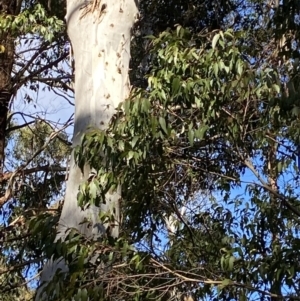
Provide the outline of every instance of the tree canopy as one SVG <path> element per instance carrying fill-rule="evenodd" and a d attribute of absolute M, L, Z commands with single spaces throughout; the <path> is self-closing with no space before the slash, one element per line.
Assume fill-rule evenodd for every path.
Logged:
<path fill-rule="evenodd" d="M 36 274 L 47 259 L 63 258 L 69 264 L 69 273 L 58 271 L 45 290 L 56 300 L 300 300 L 299 234 L 300 209 L 299 200 L 300 145 L 299 132 L 299 54 L 300 6 L 297 0 L 269 1 L 262 0 L 164 1 L 139 1 L 139 17 L 132 31 L 130 80 L 131 88 L 129 97 L 120 104 L 106 129 L 90 128 L 74 151 L 75 161 L 81 169 L 88 163 L 94 171 L 78 190 L 78 205 L 83 208 L 105 202 L 105 196 L 122 186 L 121 214 L 122 218 L 120 236 L 114 239 L 108 232 L 99 240 L 88 239 L 75 230 L 70 232 L 67 240 L 53 242 L 63 199 L 68 159 L 71 149 L 66 130 L 72 121 L 55 124 L 38 116 L 24 117 L 23 121 L 14 118 L 18 113 L 6 104 L 17 101 L 20 89 L 25 85 L 24 101 L 33 101 L 32 96 L 48 89 L 62 96 L 61 101 L 71 101 L 74 72 L 70 63 L 69 43 L 63 21 L 65 1 L 24 1 L 17 7 L 4 2 L 0 7 L 0 51 L 0 156 L 1 166 L 0 181 L 1 241 L 0 266 L 0 292 L 4 300 L 32 298 L 38 279 L 28 282 L 31 274 Z M 113 222 L 108 212 L 100 212 L 100 220 Z"/>

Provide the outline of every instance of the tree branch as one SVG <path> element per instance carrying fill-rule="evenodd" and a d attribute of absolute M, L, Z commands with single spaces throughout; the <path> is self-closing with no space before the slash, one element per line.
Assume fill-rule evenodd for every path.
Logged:
<path fill-rule="evenodd" d="M 29 122 L 28 122 L 24 124 L 10 127 L 11 128 L 6 129 L 6 134 L 7 134 L 13 131 L 20 129 L 29 125 L 35 123 L 35 121 L 31 121 Z"/>
<path fill-rule="evenodd" d="M 23 172 L 23 171 L 30 163 L 35 158 L 48 146 L 50 142 L 56 138 L 60 133 L 62 131 L 67 127 L 69 126 L 69 121 L 59 130 L 54 130 L 49 136 L 47 140 L 44 144 L 25 164 L 21 166 L 15 171 L 11 174 L 8 181 L 9 181 L 8 186 L 7 188 L 4 196 L 0 197 L 0 208 L 7 202 L 12 195 L 13 189 L 12 189 L 14 178 L 19 174 Z"/>
<path fill-rule="evenodd" d="M 276 197 L 281 200 L 284 205 L 296 215 L 299 217 L 300 217 L 300 211 L 295 207 L 287 200 L 285 196 L 279 193 L 273 189 L 272 188 L 266 181 L 264 181 L 255 168 L 252 163 L 251 160 L 247 159 L 245 161 L 244 159 L 244 164 L 250 169 L 255 176 L 260 182 L 262 184 L 255 183 L 253 184 L 258 185 L 274 195 Z"/>

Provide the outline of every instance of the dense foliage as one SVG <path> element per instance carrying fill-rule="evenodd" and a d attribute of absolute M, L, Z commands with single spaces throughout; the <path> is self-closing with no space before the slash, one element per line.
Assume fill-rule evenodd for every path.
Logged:
<path fill-rule="evenodd" d="M 71 82 L 72 76 L 69 64 L 69 54 L 65 26 L 63 19 L 65 9 L 62 1 L 26 1 L 2 0 L 0 4 L 0 234 L 0 300 L 29 300 L 33 298 L 38 279 L 38 269 L 45 258 L 44 245 L 51 245 L 55 236 L 55 226 L 61 208 L 57 202 L 63 198 L 68 157 L 70 145 L 65 130 L 72 122 L 61 123 L 57 118 L 54 122 L 46 111 L 33 110 L 23 111 L 28 103 L 32 104 L 32 108 L 48 106 L 41 104 L 42 100 L 40 95 L 47 91 L 49 97 L 53 98 L 56 93 L 68 100 L 72 94 Z"/>
<path fill-rule="evenodd" d="M 23 260 L 42 260 L 45 256 L 64 257 L 69 264 L 69 274 L 58 273 L 46 290 L 61 300 L 104 300 L 180 300 L 189 296 L 195 300 L 299 300 L 300 292 L 299 242 L 300 197 L 298 188 L 299 180 L 299 5 L 298 1 L 284 0 L 276 7 L 276 1 L 251 0 L 245 1 L 157 1 L 141 1 L 140 8 L 141 16 L 133 32 L 131 81 L 133 86 L 130 97 L 121 104 L 106 132 L 91 128 L 76 151 L 76 160 L 81 168 L 88 162 L 98 172 L 81 186 L 78 196 L 79 205 L 100 204 L 105 194 L 122 184 L 122 233 L 118 240 L 105 236 L 102 241 L 91 241 L 73 231 L 66 242 L 50 243 L 49 230 L 57 220 L 57 215 L 37 210 L 27 229 L 22 225 L 16 238 L 5 237 L 6 247 L 2 253 L 4 266 L 22 265 L 17 271 L 24 277 Z M 23 129 L 9 139 L 20 141 L 12 144 L 14 168 L 27 162 L 31 147 L 41 157 L 30 161 L 30 169 L 49 161 L 54 168 L 69 152 L 65 144 L 66 136 L 62 133 L 54 143 L 43 149 L 45 139 L 51 132 L 51 127 L 36 122 L 34 130 Z M 5 214 L 4 220 L 6 225 L 18 215 L 25 216 L 37 202 L 31 197 L 39 197 L 25 188 L 44 184 L 47 189 L 34 189 L 44 193 L 41 209 L 57 198 L 63 186 L 62 173 L 52 173 L 50 168 L 40 169 L 28 185 L 14 194 L 2 209 Z M 102 213 L 103 220 L 111 219 L 109 213 Z M 4 193 L 9 188 L 9 184 L 1 186 Z M 24 244 L 24 235 L 29 237 Z M 17 293 L 13 290 L 9 298 Z"/>

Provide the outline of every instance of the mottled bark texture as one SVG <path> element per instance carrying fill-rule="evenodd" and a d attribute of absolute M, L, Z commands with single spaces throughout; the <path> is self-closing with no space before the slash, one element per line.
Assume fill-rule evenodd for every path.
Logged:
<path fill-rule="evenodd" d="M 73 142 L 74 146 L 79 144 L 82 136 L 90 126 L 102 129 L 106 128 L 116 108 L 129 94 L 130 86 L 128 72 L 129 72 L 131 29 L 135 21 L 137 13 L 137 6 L 135 0 L 95 0 L 88 2 L 81 0 L 68 0 L 67 5 L 67 13 L 66 17 L 68 32 L 72 45 L 75 62 L 75 121 Z M 88 178 L 90 167 L 86 166 L 83 172 L 77 167 L 72 156 L 64 204 L 59 223 L 57 239 L 65 239 L 70 228 L 74 228 L 89 237 L 95 239 L 107 231 L 114 237 L 119 236 L 119 226 L 120 212 L 119 203 L 121 195 L 120 191 L 108 195 L 100 208 L 94 206 L 83 211 L 77 204 L 77 197 L 79 185 Z M 40 280 L 46 282 L 51 279 L 56 269 L 55 266 L 58 261 L 46 264 Z M 102 225 L 98 217 L 100 210 L 114 215 L 116 221 L 115 225 Z M 68 271 L 62 265 L 61 260 L 58 264 L 63 271 Z M 42 299 L 38 293 L 37 299 Z M 87 219 L 89 223 L 82 223 Z"/>
<path fill-rule="evenodd" d="M 81 0 L 68 1 L 66 18 L 68 28 L 68 32 L 72 45 L 75 62 L 75 120 L 73 144 L 78 145 L 82 136 L 89 127 L 105 129 L 120 102 L 124 101 L 129 94 L 130 86 L 128 73 L 129 69 L 131 31 L 137 12 L 136 3 L 132 0 L 95 0 L 89 3 Z M 107 199 L 100 208 L 90 208 L 84 211 L 77 205 L 78 186 L 88 177 L 90 170 L 89 166 L 85 167 L 84 173 L 76 166 L 72 157 L 64 205 L 59 224 L 59 237 L 64 238 L 67 228 L 75 228 L 84 234 L 95 237 L 102 234 L 104 227 L 99 223 L 98 214 L 99 209 L 105 212 L 114 213 L 116 221 L 119 221 L 119 210 L 120 192 L 107 195 Z M 116 238 L 119 232 L 118 225 L 111 225 L 109 233 Z M 91 221 L 92 225 L 88 223 L 82 223 L 85 218 Z"/>

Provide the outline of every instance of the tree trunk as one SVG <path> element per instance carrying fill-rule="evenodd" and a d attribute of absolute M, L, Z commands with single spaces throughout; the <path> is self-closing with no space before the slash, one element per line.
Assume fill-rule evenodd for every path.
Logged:
<path fill-rule="evenodd" d="M 75 120 L 73 146 L 78 145 L 83 135 L 89 127 L 105 129 L 114 113 L 117 106 L 128 96 L 130 88 L 129 75 L 131 29 L 134 23 L 137 10 L 135 0 L 94 0 L 88 4 L 81 0 L 68 1 L 66 17 L 69 35 L 72 45 L 75 62 Z M 87 236 L 101 235 L 102 227 L 98 225 L 98 209 L 94 208 L 83 211 L 77 204 L 78 187 L 88 177 L 90 170 L 87 165 L 83 173 L 75 164 L 72 156 L 69 176 L 64 204 L 59 224 L 60 230 L 59 237 L 65 238 L 65 229 L 74 227 Z M 119 207 L 120 193 L 115 193 L 107 196 L 106 204 L 101 205 L 101 210 L 114 212 L 115 218 L 119 221 Z M 92 219 L 93 227 L 89 227 L 85 224 L 81 224 L 84 218 Z M 111 236 L 118 237 L 118 225 L 111 228 Z"/>
<path fill-rule="evenodd" d="M 14 61 L 14 38 L 9 31 L 4 31 L 2 28 L 0 31 L 0 173 L 3 172 L 3 168 L 5 156 L 5 140 L 6 134 L 7 118 L 9 103 L 12 97 L 13 93 L 11 78 L 12 69 Z M 7 15 L 14 15 L 18 14 L 20 8 L 18 4 L 17 6 L 18 1 L 14 0 L 4 0 L 0 2 L 0 14 L 4 16 Z"/>
<path fill-rule="evenodd" d="M 91 127 L 105 129 L 120 102 L 124 101 L 130 92 L 129 73 L 131 29 L 135 21 L 137 10 L 137 6 L 134 0 L 94 0 L 88 3 L 84 0 L 68 0 L 66 17 L 69 35 L 73 50 L 75 62 L 75 120 L 73 146 L 79 145 L 82 135 Z M 101 225 L 98 215 L 100 211 L 113 213 L 115 220 L 119 222 L 119 211 L 120 191 L 108 195 L 105 203 L 100 208 L 92 207 L 83 211 L 77 204 L 77 196 L 79 185 L 88 178 L 90 167 L 86 166 L 83 173 L 76 165 L 72 156 L 64 204 L 60 218 L 57 238 L 65 239 L 69 228 L 76 228 L 83 234 L 94 239 L 102 235 L 107 229 L 108 225 Z M 55 264 L 66 271 L 61 265 L 61 260 L 45 266 L 41 278 L 41 282 L 50 280 L 56 271 Z M 114 226 L 110 225 L 109 231 L 111 236 L 117 237 L 119 233 L 119 227 L 117 222 Z M 87 219 L 89 224 L 82 222 Z M 38 293 L 37 299 L 41 298 Z"/>

